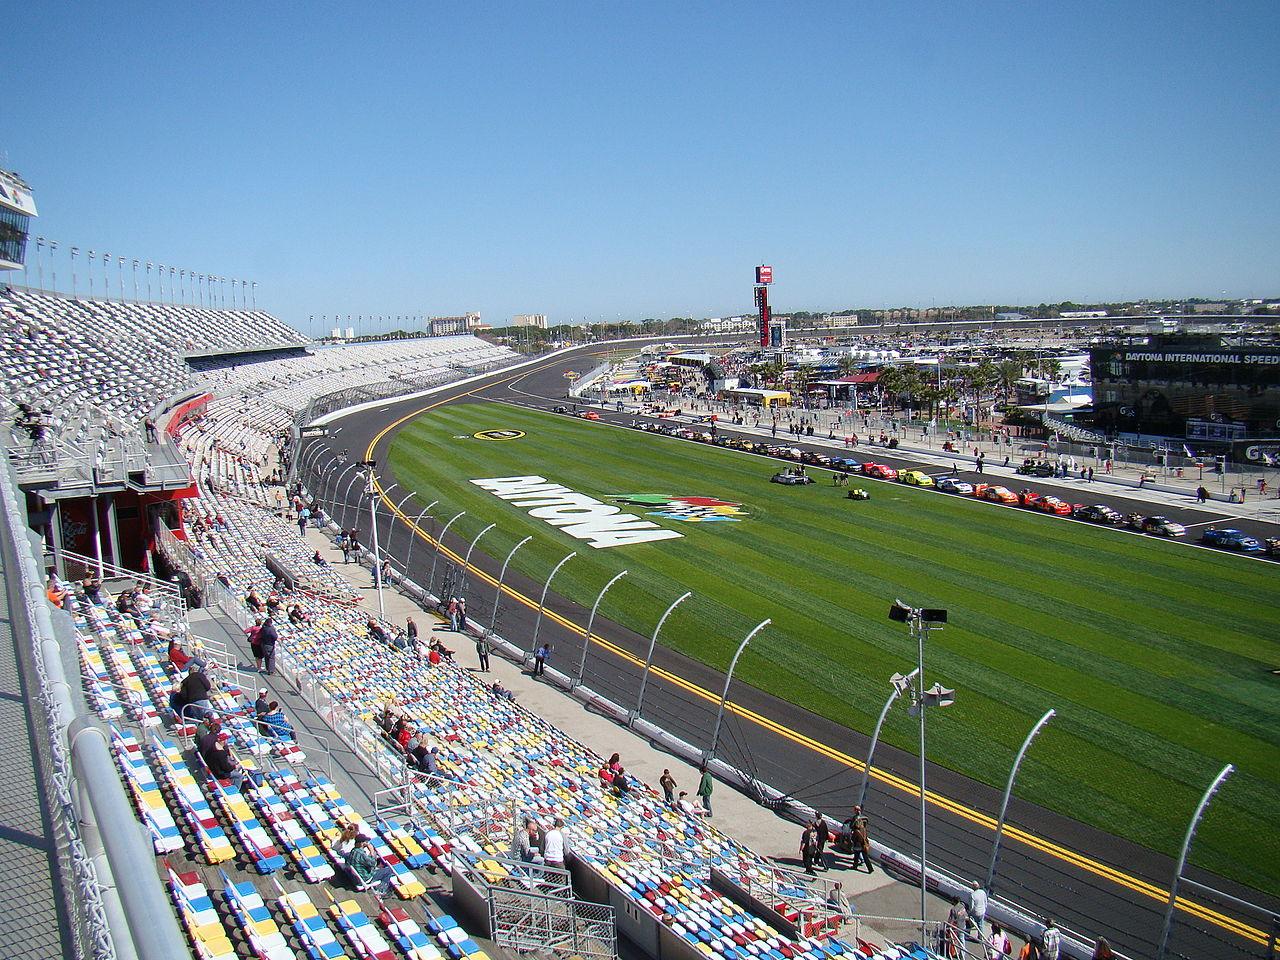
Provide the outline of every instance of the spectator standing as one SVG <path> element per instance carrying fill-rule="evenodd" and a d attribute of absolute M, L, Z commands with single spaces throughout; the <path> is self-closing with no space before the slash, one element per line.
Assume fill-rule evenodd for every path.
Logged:
<path fill-rule="evenodd" d="M 566 841 L 563 832 L 564 822 L 562 818 L 557 817 L 551 830 L 547 831 L 543 839 L 542 850 L 543 862 L 548 866 L 563 869 L 565 864 Z"/>
<path fill-rule="evenodd" d="M 406 623 L 406 633 L 411 645 L 416 646 L 419 634 L 417 625 L 412 617 L 408 617 Z"/>
<path fill-rule="evenodd" d="M 991 928 L 991 937 L 987 949 L 987 960 L 1002 960 L 1012 954 L 1012 944 L 1008 936 L 999 925 L 993 921 Z"/>
<path fill-rule="evenodd" d="M 803 830 L 800 840 L 799 852 L 806 874 L 815 875 L 814 863 L 816 852 L 816 834 L 814 822 L 807 822 Z"/>
<path fill-rule="evenodd" d="M 544 642 L 535 650 L 533 676 L 538 677 L 542 676 L 545 670 L 545 664 L 550 655 L 550 645 Z"/>
<path fill-rule="evenodd" d="M 1041 938 L 1041 960 L 1059 960 L 1061 945 L 1061 934 L 1051 917 L 1046 922 L 1046 926 Z"/>
<path fill-rule="evenodd" d="M 867 817 L 862 813 L 862 809 L 858 804 L 853 808 L 852 839 L 854 861 L 852 865 L 853 870 L 865 862 L 868 874 L 874 873 L 871 855 Z"/>
<path fill-rule="evenodd" d="M 489 655 L 489 645 L 487 639 L 482 635 L 477 637 L 475 642 L 476 652 L 478 658 L 479 670 L 483 672 L 489 672 L 490 668 Z"/>
<path fill-rule="evenodd" d="M 209 699 L 212 689 L 212 683 L 201 667 L 197 666 L 193 660 L 186 675 L 170 698 L 170 707 L 181 723 L 185 718 L 200 719 L 212 713 L 212 707 Z"/>
<path fill-rule="evenodd" d="M 672 776 L 669 769 L 664 769 L 659 782 L 664 794 L 664 799 L 668 806 L 672 805 L 675 800 L 675 791 L 678 785 Z"/>
<path fill-rule="evenodd" d="M 517 839 L 517 855 L 522 862 L 531 863 L 539 863 L 543 860 L 540 841 L 536 824 L 531 818 L 525 818 L 523 829 Z"/>
<path fill-rule="evenodd" d="M 265 672 L 268 676 L 274 674 L 276 646 L 279 638 L 273 619 L 269 615 L 261 625 L 258 635 L 258 640 L 262 653 L 262 660 L 265 667 Z"/>
<path fill-rule="evenodd" d="M 708 817 L 712 816 L 712 811 L 711 798 L 713 790 L 713 781 L 709 771 L 708 766 L 704 763 L 701 767 L 701 777 L 697 793 L 702 803 L 705 813 Z"/>
<path fill-rule="evenodd" d="M 1114 960 L 1115 955 L 1108 942 L 1104 937 L 1099 937 L 1096 942 L 1092 956 L 1092 960 Z"/>
<path fill-rule="evenodd" d="M 829 828 L 823 814 L 819 813 L 814 822 L 815 832 L 815 864 L 816 868 L 825 872 L 828 868 L 825 861 L 825 848 L 829 839 Z"/>
<path fill-rule="evenodd" d="M 954 960 L 960 960 L 964 955 L 964 944 L 969 920 L 967 911 L 962 900 L 956 899 L 952 904 L 943 928 L 943 955 Z"/>
<path fill-rule="evenodd" d="M 969 920 L 971 927 L 972 938 L 981 943 L 985 942 L 986 936 L 985 925 L 988 902 L 987 892 L 978 881 L 973 881 L 969 904 Z"/>

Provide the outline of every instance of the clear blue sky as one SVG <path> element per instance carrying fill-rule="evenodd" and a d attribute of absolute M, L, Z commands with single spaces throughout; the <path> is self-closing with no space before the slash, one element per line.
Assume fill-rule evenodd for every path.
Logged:
<path fill-rule="evenodd" d="M 730 4 L 726 3 L 316 4 L 28 4 L 5 15 L 4 162 L 30 180 L 42 213 L 35 232 L 64 242 L 259 281 L 259 302 L 302 327 L 311 314 L 451 314 L 474 308 L 498 326 L 516 312 L 545 312 L 555 320 L 750 313 L 752 265 L 775 264 L 777 309 L 1174 296 L 1280 294 L 1280 2 Z"/>

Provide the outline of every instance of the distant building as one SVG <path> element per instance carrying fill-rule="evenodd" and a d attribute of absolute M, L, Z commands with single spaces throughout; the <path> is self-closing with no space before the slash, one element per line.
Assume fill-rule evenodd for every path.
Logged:
<path fill-rule="evenodd" d="M 0 270 L 23 270 L 30 221 L 37 213 L 30 187 L 15 173 L 0 170 Z"/>
<path fill-rule="evenodd" d="M 482 326 L 480 314 L 475 312 L 469 312 L 461 316 L 428 318 L 426 326 L 430 336 L 440 336 L 459 335 L 474 332 Z"/>
<path fill-rule="evenodd" d="M 512 322 L 512 326 L 523 327 L 533 327 L 541 329 L 547 329 L 548 325 L 547 316 L 543 314 L 526 314 L 524 315 L 514 315 Z"/>

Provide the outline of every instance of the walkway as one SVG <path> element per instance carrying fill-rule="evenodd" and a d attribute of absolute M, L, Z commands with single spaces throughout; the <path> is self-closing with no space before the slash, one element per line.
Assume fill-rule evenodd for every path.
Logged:
<path fill-rule="evenodd" d="M 35 696 L 32 656 L 27 637 L 15 636 L 7 590 L 0 590 L 0 755 L 6 759 L 0 785 L 0 944 L 21 945 L 20 954 L 29 960 L 54 959 L 73 955 L 72 941 L 62 907 L 63 901 L 56 861 L 56 841 L 48 815 L 45 793 L 37 768 L 37 742 L 44 737 L 43 707 L 31 701 Z M 4 565 L 0 558 L 0 579 L 6 583 Z"/>

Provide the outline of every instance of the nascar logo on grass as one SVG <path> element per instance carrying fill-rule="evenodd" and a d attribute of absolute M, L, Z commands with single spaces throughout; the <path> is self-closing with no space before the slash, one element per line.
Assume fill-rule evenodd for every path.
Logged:
<path fill-rule="evenodd" d="M 648 511 L 648 515 L 684 522 L 738 522 L 747 516 L 740 503 L 723 501 L 716 498 L 691 496 L 674 497 L 658 494 L 630 494 L 611 496 L 611 500 L 628 505 L 657 508 Z"/>
<path fill-rule="evenodd" d="M 529 515 L 556 527 L 596 549 L 681 538 L 681 534 L 622 511 L 617 507 L 573 491 L 562 485 L 553 483 L 540 476 L 518 476 L 470 480 L 473 484 L 523 508 L 528 508 Z"/>

